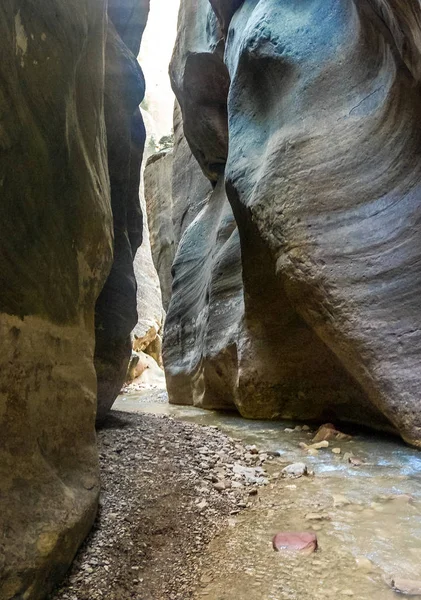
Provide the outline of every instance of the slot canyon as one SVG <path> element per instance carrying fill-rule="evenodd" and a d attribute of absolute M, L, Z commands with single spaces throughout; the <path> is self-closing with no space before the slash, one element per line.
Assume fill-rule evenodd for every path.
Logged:
<path fill-rule="evenodd" d="M 0 6 L 0 284 L 0 600 L 340 600 L 391 600 L 406 596 L 421 598 L 421 249 L 417 242 L 421 217 L 421 0 L 3 0 Z"/>

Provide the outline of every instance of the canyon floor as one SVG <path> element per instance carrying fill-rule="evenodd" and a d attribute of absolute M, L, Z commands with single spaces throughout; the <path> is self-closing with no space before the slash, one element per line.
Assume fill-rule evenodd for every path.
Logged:
<path fill-rule="evenodd" d="M 285 423 L 249 422 L 234 415 L 168 405 L 165 391 L 132 391 L 119 398 L 105 426 L 98 433 L 103 487 L 98 518 L 93 532 L 80 551 L 65 582 L 50 600 L 126 600 L 131 597 L 140 600 L 320 600 L 351 597 L 355 600 L 393 600 L 410 591 L 421 597 L 420 566 L 421 544 L 421 455 L 396 439 L 353 430 L 352 437 L 311 448 L 315 428 Z M 319 550 L 311 555 L 273 552 L 272 539 L 277 532 L 311 532 L 318 537 Z M 286 476 L 282 469 L 305 462 L 308 473 Z"/>
<path fill-rule="evenodd" d="M 120 600 L 128 598 L 155 600 L 185 600 L 192 597 L 193 591 L 200 584 L 203 550 L 210 540 L 215 538 L 226 524 L 229 516 L 237 513 L 251 502 L 256 484 L 231 488 L 216 462 L 229 457 L 238 464 L 244 463 L 245 448 L 213 428 L 179 422 L 167 416 L 140 415 L 113 411 L 98 434 L 101 468 L 102 490 L 98 517 L 92 533 L 78 554 L 65 582 L 51 598 L 55 600 Z M 228 489 L 223 493 L 213 486 L 223 478 Z M 252 462 L 261 462 L 256 455 Z"/>

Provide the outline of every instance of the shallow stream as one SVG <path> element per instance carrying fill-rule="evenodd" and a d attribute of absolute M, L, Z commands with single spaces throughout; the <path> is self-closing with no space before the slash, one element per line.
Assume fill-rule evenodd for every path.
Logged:
<path fill-rule="evenodd" d="M 284 431 L 295 426 L 289 422 L 246 421 L 236 415 L 170 405 L 165 400 L 165 394 L 156 392 L 157 401 L 153 401 L 149 392 L 121 396 L 113 408 L 124 411 L 168 415 L 180 420 L 216 426 L 225 433 L 247 444 L 255 444 L 259 450 L 279 453 L 277 457 L 265 464 L 265 468 L 275 477 L 267 487 L 262 489 L 257 499 L 249 509 L 231 518 L 227 529 L 213 541 L 204 558 L 204 574 L 197 598 L 216 600 L 316 600 L 324 598 L 366 600 L 390 600 L 408 597 L 392 590 L 387 582 L 394 578 L 421 582 L 421 452 L 410 449 L 397 439 L 359 432 L 349 441 L 331 442 L 329 447 L 318 451 L 317 456 L 310 456 L 299 445 L 301 441 L 310 444 L 313 433 L 302 431 Z M 273 552 L 271 538 L 279 531 L 316 531 L 320 549 L 310 556 Z M 285 465 L 304 461 L 315 476 L 295 479 L 278 479 L 277 475 Z M 347 452 L 363 462 L 355 467 L 343 458 Z M 340 448 L 340 454 L 332 453 L 333 448 Z"/>

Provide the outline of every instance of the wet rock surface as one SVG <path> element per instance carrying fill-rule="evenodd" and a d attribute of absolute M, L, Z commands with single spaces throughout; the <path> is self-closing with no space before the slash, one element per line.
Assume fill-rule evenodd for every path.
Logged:
<path fill-rule="evenodd" d="M 260 454 L 251 455 L 245 446 L 231 439 L 214 428 L 178 422 L 168 417 L 143 416 L 113 411 L 98 433 L 102 487 L 99 515 L 92 533 L 78 555 L 66 582 L 49 600 L 119 600 L 123 597 L 150 600 L 185 600 L 192 597 L 192 590 L 201 578 L 201 559 L 206 545 L 227 525 L 228 519 L 255 502 L 253 492 L 268 484 Z M 224 485 L 215 486 L 216 482 L 224 481 Z"/>
<path fill-rule="evenodd" d="M 289 533 L 279 533 L 275 535 L 272 541 L 273 547 L 277 552 L 285 551 L 289 551 L 307 553 L 309 554 L 317 550 L 317 538 L 316 534 L 307 532 L 299 533 L 287 532 Z"/>

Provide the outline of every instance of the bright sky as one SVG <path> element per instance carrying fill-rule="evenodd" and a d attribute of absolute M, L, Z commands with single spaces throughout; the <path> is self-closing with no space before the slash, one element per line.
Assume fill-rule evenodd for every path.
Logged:
<path fill-rule="evenodd" d="M 143 37 L 139 60 L 145 75 L 146 83 L 146 95 L 145 99 L 148 107 L 148 111 L 153 118 L 157 136 L 167 135 L 172 130 L 172 125 L 174 98 L 169 81 L 168 70 L 176 35 L 178 13 L 180 0 L 151 0 L 151 7 L 147 26 Z"/>

